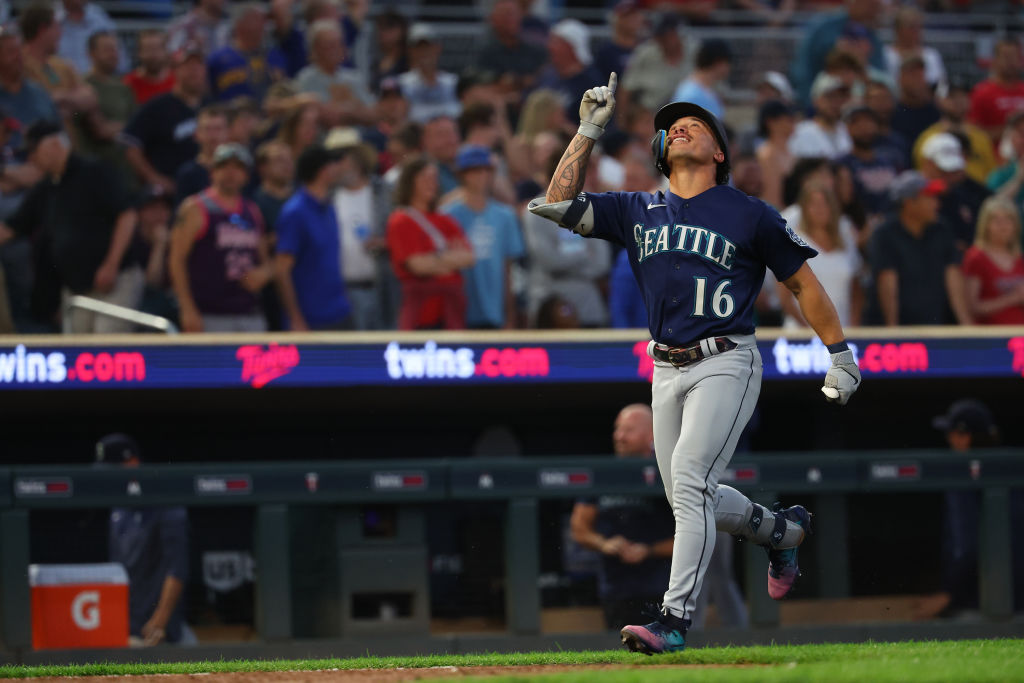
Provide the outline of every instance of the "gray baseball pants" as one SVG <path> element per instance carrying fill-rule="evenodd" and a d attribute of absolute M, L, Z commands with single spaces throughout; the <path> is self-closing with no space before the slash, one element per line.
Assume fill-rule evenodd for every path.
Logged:
<path fill-rule="evenodd" d="M 716 528 L 734 533 L 743 522 L 750 502 L 741 493 L 717 483 L 732 457 L 741 433 L 752 414 L 760 391 L 762 363 L 753 335 L 729 335 L 738 347 L 681 368 L 655 360 L 652 388 L 652 402 L 656 459 L 675 520 L 674 545 L 669 586 L 664 595 L 663 607 L 683 620 L 691 618 L 715 544 Z"/>

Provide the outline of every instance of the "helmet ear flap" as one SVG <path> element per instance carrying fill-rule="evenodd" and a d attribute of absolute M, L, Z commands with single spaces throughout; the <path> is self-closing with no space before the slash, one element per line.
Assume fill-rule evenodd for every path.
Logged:
<path fill-rule="evenodd" d="M 667 132 L 664 130 L 658 130 L 655 134 L 651 141 L 651 147 L 655 165 L 658 170 L 667 177 L 670 175 L 668 167 L 665 158 L 665 150 L 667 138 Z"/>

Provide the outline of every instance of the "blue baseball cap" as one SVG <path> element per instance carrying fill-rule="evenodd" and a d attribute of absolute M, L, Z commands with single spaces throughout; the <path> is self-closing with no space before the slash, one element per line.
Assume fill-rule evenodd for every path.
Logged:
<path fill-rule="evenodd" d="M 460 172 L 474 168 L 483 167 L 493 168 L 492 152 L 484 146 L 476 145 L 466 145 L 461 148 L 458 153 L 456 159 L 456 170 Z"/>

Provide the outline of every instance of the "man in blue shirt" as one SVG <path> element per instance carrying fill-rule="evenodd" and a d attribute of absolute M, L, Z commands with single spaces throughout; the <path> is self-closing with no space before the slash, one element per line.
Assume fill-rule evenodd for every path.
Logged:
<path fill-rule="evenodd" d="M 699 105 L 721 119 L 724 115 L 724 105 L 716 90 L 719 84 L 727 79 L 731 69 L 732 53 L 727 43 L 721 40 L 711 39 L 703 42 L 698 51 L 695 62 L 696 70 L 690 77 L 680 83 L 673 97 L 673 101 L 685 101 Z"/>
<path fill-rule="evenodd" d="M 338 183 L 341 170 L 340 154 L 317 144 L 303 150 L 297 161 L 297 177 L 301 186 L 282 208 L 277 221 L 276 268 L 280 293 L 289 328 L 294 331 L 352 329 L 350 309 L 340 266 L 340 237 L 338 224 L 330 193 Z"/>
<path fill-rule="evenodd" d="M 459 223 L 473 247 L 476 264 L 464 273 L 468 303 L 466 320 L 468 328 L 485 329 L 513 328 L 517 326 L 517 313 L 509 275 L 512 262 L 523 256 L 525 250 L 517 219 L 512 209 L 492 198 L 495 170 L 490 150 L 482 146 L 468 145 L 461 149 L 456 159 L 456 168 L 461 180 L 462 197 L 441 209 Z"/>

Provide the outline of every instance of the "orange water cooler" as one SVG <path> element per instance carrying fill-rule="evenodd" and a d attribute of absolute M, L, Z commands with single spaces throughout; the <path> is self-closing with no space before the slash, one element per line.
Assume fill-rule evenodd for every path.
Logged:
<path fill-rule="evenodd" d="M 106 648 L 128 646 L 129 634 L 128 580 L 123 566 L 115 563 L 72 565 L 29 565 L 29 576 L 31 594 L 32 640 L 34 649 Z"/>

